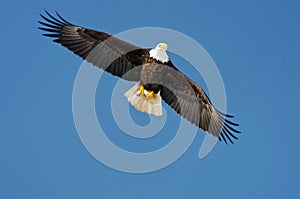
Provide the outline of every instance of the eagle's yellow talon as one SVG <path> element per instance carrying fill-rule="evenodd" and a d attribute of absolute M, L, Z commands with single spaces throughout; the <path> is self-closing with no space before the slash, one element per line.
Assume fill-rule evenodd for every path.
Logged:
<path fill-rule="evenodd" d="M 139 92 L 141 95 L 144 95 L 144 89 L 145 91 L 143 84 L 141 87 L 140 85 Z"/>
<path fill-rule="evenodd" d="M 152 99 L 154 95 L 154 92 L 153 91 L 149 92 L 146 96 L 147 98 Z"/>

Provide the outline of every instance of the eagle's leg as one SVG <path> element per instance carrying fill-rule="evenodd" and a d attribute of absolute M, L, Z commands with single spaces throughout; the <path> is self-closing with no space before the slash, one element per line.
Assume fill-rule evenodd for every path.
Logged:
<path fill-rule="evenodd" d="M 149 99 L 152 99 L 153 98 L 155 93 L 153 92 L 155 91 L 152 91 L 146 90 L 144 85 L 141 85 L 139 88 L 139 90 L 137 92 L 138 95 L 142 95 Z"/>
<path fill-rule="evenodd" d="M 141 86 L 140 87 L 138 93 L 139 95 L 141 95 L 139 94 L 144 95 L 145 91 L 145 89 L 143 85 Z"/>
<path fill-rule="evenodd" d="M 151 99 L 154 98 L 155 94 L 156 94 L 160 91 L 161 87 L 159 84 L 155 84 L 151 83 L 152 84 L 147 83 L 149 84 L 144 84 L 144 95 L 147 99 Z"/>

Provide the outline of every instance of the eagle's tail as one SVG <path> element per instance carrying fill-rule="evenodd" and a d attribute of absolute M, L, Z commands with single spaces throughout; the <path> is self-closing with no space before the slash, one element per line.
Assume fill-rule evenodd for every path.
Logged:
<path fill-rule="evenodd" d="M 125 96 L 132 106 L 134 106 L 137 110 L 158 116 L 161 116 L 162 114 L 162 105 L 160 93 L 154 94 L 153 98 L 150 99 L 143 95 L 138 92 L 141 85 L 139 82 L 125 93 Z"/>

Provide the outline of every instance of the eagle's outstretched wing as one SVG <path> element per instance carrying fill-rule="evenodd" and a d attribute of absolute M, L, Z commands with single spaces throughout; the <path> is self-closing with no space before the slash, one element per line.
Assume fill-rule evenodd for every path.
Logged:
<path fill-rule="evenodd" d="M 39 27 L 39 29 L 48 32 L 42 35 L 55 39 L 52 41 L 59 43 L 90 63 L 107 71 L 114 75 L 121 77 L 136 66 L 136 70 L 132 70 L 130 74 L 125 76 L 127 80 L 134 81 L 139 81 L 140 77 L 140 70 L 138 66 L 142 65 L 143 61 L 143 55 L 149 51 L 119 39 L 107 33 L 93 30 L 77 26 L 70 23 L 64 19 L 57 13 L 57 19 L 45 11 L 48 17 L 40 15 L 46 22 L 38 21 L 38 22 L 45 27 Z"/>
<path fill-rule="evenodd" d="M 228 120 L 228 118 L 232 118 L 233 116 L 226 114 L 222 113 L 215 108 L 212 104 L 202 88 L 197 84 L 190 79 L 181 72 L 170 62 L 170 67 L 176 70 L 167 69 L 167 71 L 164 75 L 163 86 L 161 90 L 160 94 L 163 100 L 170 106 L 179 114 L 193 124 L 216 137 L 221 141 L 223 140 L 226 144 L 228 139 L 232 144 L 234 139 L 239 139 L 233 134 L 241 132 L 233 128 L 233 126 L 237 126 L 239 125 Z"/>
<path fill-rule="evenodd" d="M 46 11 L 47 17 L 41 15 L 45 22 L 38 21 L 43 26 L 38 29 L 48 32 L 43 35 L 54 39 L 53 41 L 59 43 L 88 62 L 112 74 L 131 81 L 140 81 L 141 67 L 137 67 L 144 64 L 144 56 L 149 56 L 148 49 L 141 48 L 119 39 L 107 33 L 93 30 L 77 26 L 70 23 L 64 19 L 57 13 L 57 19 Z M 200 86 L 191 80 L 177 69 L 171 62 L 163 66 L 170 67 L 165 71 L 170 71 L 169 69 L 176 69 L 169 73 L 167 72 L 160 92 L 162 99 L 178 113 L 192 123 L 227 143 L 227 139 L 233 144 L 232 138 L 237 139 L 234 133 L 241 133 L 232 127 L 239 125 L 228 120 L 233 116 L 224 114 L 216 110 L 203 90 Z"/>

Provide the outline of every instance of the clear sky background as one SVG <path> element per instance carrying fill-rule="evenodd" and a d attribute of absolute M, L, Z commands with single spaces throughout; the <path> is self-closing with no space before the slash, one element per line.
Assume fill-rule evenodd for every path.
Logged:
<path fill-rule="evenodd" d="M 0 198 L 123 198 L 300 198 L 300 178 L 299 169 L 300 165 L 299 92 L 300 61 L 299 57 L 300 47 L 300 2 L 295 0 L 285 1 L 274 0 L 232 1 L 174 1 L 170 3 L 154 0 L 148 1 L 30 1 L 1 1 L 1 63 L 0 82 L 1 99 L 0 108 Z M 225 82 L 229 113 L 236 115 L 235 121 L 241 124 L 239 129 L 243 132 L 234 146 L 219 143 L 205 159 L 199 160 L 197 154 L 205 134 L 200 130 L 192 146 L 178 161 L 166 168 L 152 173 L 142 174 L 131 174 L 119 172 L 105 166 L 91 156 L 81 142 L 75 128 L 72 115 L 72 90 L 75 77 L 82 60 L 42 35 L 37 28 L 37 21 L 44 8 L 51 12 L 58 11 L 67 19 L 76 24 L 109 32 L 113 34 L 132 28 L 150 26 L 170 28 L 186 34 L 202 44 L 217 64 Z M 137 146 L 142 149 L 143 145 L 123 135 L 117 127 L 113 125 L 110 137 L 123 147 Z M 147 142 L 147 146 L 160 147 L 161 141 L 153 139 Z M 98 99 L 109 100 L 110 95 L 106 96 L 99 86 Z M 170 134 L 161 138 L 167 140 L 172 139 L 173 126 L 168 126 Z M 179 68 L 189 76 L 194 77 L 192 73 L 181 65 Z M 107 83 L 115 82 L 115 78 L 107 75 Z M 175 122 L 180 120 L 178 116 L 171 116 Z M 106 124 L 114 123 L 111 119 L 107 119 Z M 169 115 L 176 114 L 170 110 Z"/>

